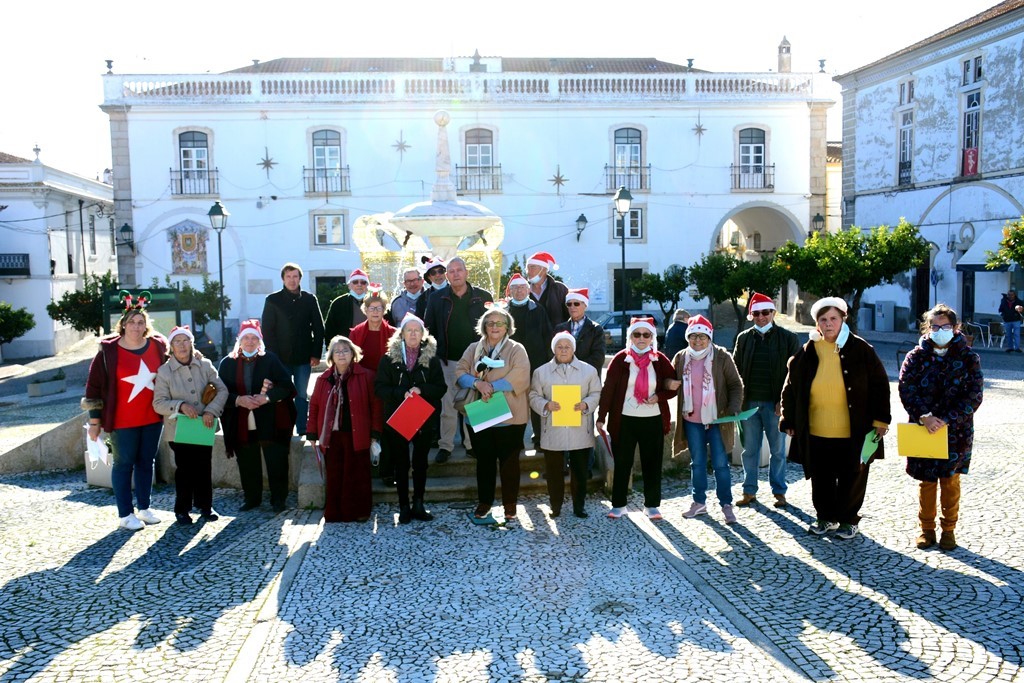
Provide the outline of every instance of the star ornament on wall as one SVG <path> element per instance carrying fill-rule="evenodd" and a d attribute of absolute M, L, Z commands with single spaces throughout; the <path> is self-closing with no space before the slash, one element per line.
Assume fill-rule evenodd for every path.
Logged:
<path fill-rule="evenodd" d="M 399 139 L 391 146 L 400 154 L 400 160 L 404 160 L 404 153 L 411 148 L 411 145 L 407 143 L 404 139 L 404 131 L 400 131 Z"/>
<path fill-rule="evenodd" d="M 692 129 L 695 135 L 700 139 L 704 135 L 707 130 L 701 123 L 700 115 L 698 112 L 698 121 Z"/>
<path fill-rule="evenodd" d="M 556 174 L 549 180 L 556 188 L 556 192 L 560 194 L 561 188 L 570 180 L 563 176 L 560 171 L 560 164 L 556 168 Z"/>
<path fill-rule="evenodd" d="M 262 167 L 266 172 L 268 180 L 269 178 L 269 174 L 273 167 L 277 165 L 278 162 L 273 161 L 273 159 L 269 156 L 269 152 L 267 147 L 265 147 L 265 154 L 263 158 L 257 165 Z"/>

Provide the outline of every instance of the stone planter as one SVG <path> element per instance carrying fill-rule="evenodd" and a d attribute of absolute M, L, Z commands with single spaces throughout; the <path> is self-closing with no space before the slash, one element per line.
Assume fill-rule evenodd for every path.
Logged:
<path fill-rule="evenodd" d="M 33 383 L 27 384 L 28 397 L 40 397 L 65 392 L 67 388 L 66 379 L 56 379 L 47 381 Z"/>

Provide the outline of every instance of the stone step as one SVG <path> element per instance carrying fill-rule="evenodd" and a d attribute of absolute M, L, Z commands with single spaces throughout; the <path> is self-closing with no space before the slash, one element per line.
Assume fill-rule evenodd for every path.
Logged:
<path fill-rule="evenodd" d="M 461 447 L 456 447 L 448 461 L 444 463 L 435 463 L 434 458 L 437 452 L 435 448 L 428 456 L 428 478 L 441 477 L 475 476 L 476 466 L 476 460 L 469 457 Z M 544 459 L 542 453 L 535 451 L 528 446 L 520 456 L 520 470 L 524 472 L 537 471 L 543 474 L 544 466 Z"/>
<path fill-rule="evenodd" d="M 426 487 L 425 498 L 428 508 L 431 503 L 444 502 L 458 502 L 475 503 L 477 496 L 475 471 L 472 476 L 440 477 L 428 477 Z M 547 495 L 546 481 L 541 474 L 533 479 L 529 473 L 524 472 L 520 478 L 520 496 L 539 494 Z M 383 502 L 398 503 L 397 490 L 393 487 L 385 487 L 378 478 L 373 481 L 373 503 Z M 588 481 L 587 487 L 589 492 L 600 491 L 604 480 L 602 476 L 596 475 Z M 571 496 L 569 490 L 568 476 L 565 480 L 566 499 L 571 508 Z M 495 500 L 500 503 L 501 495 L 500 481 L 497 485 Z M 410 479 L 410 496 L 413 484 Z"/>

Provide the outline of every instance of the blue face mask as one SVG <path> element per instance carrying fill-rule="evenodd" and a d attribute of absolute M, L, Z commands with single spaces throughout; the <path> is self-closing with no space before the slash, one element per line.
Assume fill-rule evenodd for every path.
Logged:
<path fill-rule="evenodd" d="M 759 333 L 764 334 L 768 332 L 772 328 L 773 324 L 771 321 L 767 325 L 763 326 L 754 325 L 754 327 Z"/>
<path fill-rule="evenodd" d="M 653 347 L 649 346 L 647 348 L 640 350 L 636 345 L 631 343 L 630 348 L 634 353 L 642 355 L 647 353 L 651 351 Z"/>
<path fill-rule="evenodd" d="M 251 352 L 248 352 L 243 349 L 241 351 L 244 357 L 249 358 L 251 358 L 257 355 L 259 351 L 258 349 Z"/>
<path fill-rule="evenodd" d="M 535 276 L 528 278 L 528 281 L 531 285 L 539 283 L 543 278 L 543 276 L 539 275 L 535 275 Z"/>
<path fill-rule="evenodd" d="M 941 329 L 930 333 L 930 340 L 938 347 L 945 347 L 951 342 L 954 336 L 953 330 L 941 330 Z"/>
<path fill-rule="evenodd" d="M 415 293 L 411 293 L 407 291 L 403 294 L 408 298 L 414 301 L 420 297 L 424 290 L 420 290 L 419 292 Z"/>
<path fill-rule="evenodd" d="M 512 305 L 521 306 L 526 305 L 530 299 L 529 295 L 521 300 L 513 298 L 509 300 Z"/>
<path fill-rule="evenodd" d="M 351 296 L 355 299 L 359 301 L 363 300 L 367 293 L 368 292 L 363 292 L 362 294 L 358 294 L 353 291 L 350 291 Z"/>

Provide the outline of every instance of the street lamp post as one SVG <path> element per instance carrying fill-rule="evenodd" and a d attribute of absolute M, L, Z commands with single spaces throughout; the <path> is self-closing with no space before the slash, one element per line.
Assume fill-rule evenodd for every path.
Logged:
<path fill-rule="evenodd" d="M 588 221 L 585 215 L 581 213 L 576 221 L 577 241 L 579 242 L 582 234 L 586 228 Z"/>
<path fill-rule="evenodd" d="M 216 231 L 218 238 L 219 284 L 220 285 L 219 298 L 221 337 L 221 359 L 227 355 L 226 323 L 225 321 L 226 313 L 224 306 L 224 284 L 223 263 L 222 232 L 226 227 L 229 213 L 222 205 L 220 201 L 216 201 L 210 209 L 208 215 L 212 228 Z"/>
<path fill-rule="evenodd" d="M 814 233 L 821 234 L 823 231 L 826 220 L 820 213 L 816 213 L 811 222 L 812 226 L 812 230 L 807 234 L 809 239 Z"/>
<path fill-rule="evenodd" d="M 613 198 L 615 210 L 619 217 L 620 225 L 621 251 L 621 283 L 620 288 L 621 324 L 623 348 L 627 345 L 626 330 L 628 326 L 628 321 L 626 315 L 627 306 L 626 261 L 626 230 L 625 217 L 630 211 L 632 197 L 626 186 L 620 186 Z"/>

